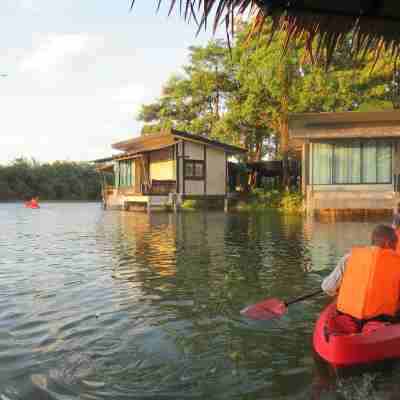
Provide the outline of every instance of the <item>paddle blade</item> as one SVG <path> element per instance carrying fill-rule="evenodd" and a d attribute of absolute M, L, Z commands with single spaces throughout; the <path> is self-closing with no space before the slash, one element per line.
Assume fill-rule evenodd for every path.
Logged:
<path fill-rule="evenodd" d="M 285 314 L 288 309 L 283 301 L 276 298 L 271 298 L 247 307 L 242 310 L 241 314 L 249 318 L 259 320 L 268 320 L 274 318 L 278 318 Z"/>

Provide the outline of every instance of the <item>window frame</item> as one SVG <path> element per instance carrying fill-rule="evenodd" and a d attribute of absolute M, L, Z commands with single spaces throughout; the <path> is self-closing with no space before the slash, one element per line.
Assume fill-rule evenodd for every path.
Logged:
<path fill-rule="evenodd" d="M 393 154 L 394 144 L 392 140 L 381 138 L 364 138 L 360 139 L 358 138 L 360 145 L 360 183 L 335 183 L 335 147 L 350 141 L 345 139 L 340 141 L 332 140 L 323 140 L 313 141 L 312 152 L 311 157 L 312 163 L 311 179 L 312 177 L 312 185 L 317 186 L 337 186 L 344 185 L 348 186 L 350 185 L 354 186 L 359 185 L 386 185 L 393 184 Z M 376 169 L 376 182 L 365 182 L 364 173 L 364 162 L 363 164 L 364 153 L 363 149 L 365 144 L 371 141 L 375 141 L 375 149 L 378 149 L 378 142 L 385 142 L 390 148 L 390 177 L 389 181 L 381 182 L 377 182 L 378 174 L 378 167 L 377 156 L 378 152 L 376 151 L 375 167 Z M 330 183 L 315 183 L 315 149 L 314 145 L 318 143 L 331 145 L 331 162 L 329 178 Z"/>
<path fill-rule="evenodd" d="M 130 188 L 134 187 L 134 178 L 132 172 L 132 159 L 128 159 L 124 160 L 118 160 L 118 188 Z"/>
<path fill-rule="evenodd" d="M 204 180 L 205 178 L 205 161 L 203 160 L 199 160 L 185 159 L 184 162 L 184 179 L 187 180 Z M 196 164 L 198 164 L 202 165 L 202 175 L 197 177 L 196 173 Z M 186 167 L 188 164 L 192 164 L 192 168 L 193 174 L 189 176 L 186 172 Z"/>

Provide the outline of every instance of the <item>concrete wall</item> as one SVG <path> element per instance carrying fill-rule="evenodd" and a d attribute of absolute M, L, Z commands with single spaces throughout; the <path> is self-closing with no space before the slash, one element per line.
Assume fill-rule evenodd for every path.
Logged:
<path fill-rule="evenodd" d="M 213 148 L 213 147 L 202 144 L 185 141 L 184 150 L 184 156 L 186 160 L 200 160 L 205 161 L 205 180 L 193 180 L 185 179 L 185 195 L 225 195 L 226 187 L 226 160 L 225 151 Z M 184 172 L 182 166 L 182 177 Z"/>
<path fill-rule="evenodd" d="M 195 143 L 193 142 L 185 141 L 184 148 L 184 156 L 185 160 L 199 160 L 204 161 L 204 154 L 205 148 L 204 144 Z M 204 180 L 190 180 L 186 178 L 184 180 L 185 189 L 184 192 L 187 195 L 205 195 L 205 185 Z M 182 178 L 184 174 L 184 169 L 182 164 Z M 206 151 L 210 150 L 206 146 Z M 204 172 L 207 173 L 207 171 Z"/>
<path fill-rule="evenodd" d="M 185 141 L 185 156 L 187 156 L 187 159 L 198 160 L 204 160 L 204 145 L 202 144 Z"/>
<path fill-rule="evenodd" d="M 185 194 L 190 195 L 204 195 L 204 181 L 202 180 L 187 180 L 186 179 L 185 184 L 186 189 Z"/>
<path fill-rule="evenodd" d="M 207 191 L 207 195 L 224 195 L 226 192 L 226 156 L 224 151 L 217 150 L 208 146 L 207 151 L 207 161 L 206 166 L 207 176 L 206 185 Z"/>
<path fill-rule="evenodd" d="M 307 209 L 311 210 L 320 209 L 371 209 L 375 210 L 382 209 L 393 209 L 396 199 L 392 185 L 359 185 L 352 187 L 346 187 L 338 185 L 332 185 L 331 187 L 309 186 L 307 193 Z"/>

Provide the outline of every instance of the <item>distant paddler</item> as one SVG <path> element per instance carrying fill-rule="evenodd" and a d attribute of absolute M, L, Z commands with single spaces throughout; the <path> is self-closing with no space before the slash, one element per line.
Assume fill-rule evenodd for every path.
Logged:
<path fill-rule="evenodd" d="M 40 208 L 39 201 L 39 197 L 37 196 L 35 196 L 25 202 L 25 207 L 27 208 L 36 209 Z"/>

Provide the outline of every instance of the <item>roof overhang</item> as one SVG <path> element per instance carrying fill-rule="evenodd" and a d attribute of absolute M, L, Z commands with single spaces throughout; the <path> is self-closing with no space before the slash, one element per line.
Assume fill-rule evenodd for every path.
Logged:
<path fill-rule="evenodd" d="M 155 149 L 159 147 L 164 147 L 175 143 L 174 138 L 168 134 L 162 133 L 144 135 L 136 138 L 112 144 L 112 148 L 118 150 L 129 152 L 134 152 L 149 151 L 149 149 Z"/>
<path fill-rule="evenodd" d="M 389 111 L 371 112 L 350 112 L 328 113 L 314 113 L 292 114 L 289 117 L 289 132 L 290 138 L 304 140 L 313 139 L 346 138 L 393 138 L 400 137 L 400 111 L 394 110 Z"/>
<path fill-rule="evenodd" d="M 171 133 L 175 138 L 186 140 L 203 144 L 218 148 L 228 153 L 233 154 L 244 154 L 248 151 L 241 147 L 226 144 L 216 140 L 210 139 L 204 136 L 196 135 L 187 132 L 172 130 Z"/>
<path fill-rule="evenodd" d="M 114 165 L 111 163 L 97 163 L 96 168 L 97 171 L 100 172 L 113 172 L 114 168 Z"/>
<path fill-rule="evenodd" d="M 122 156 L 130 155 L 157 150 L 171 146 L 180 140 L 190 141 L 203 144 L 220 149 L 231 154 L 246 154 L 246 149 L 236 146 L 226 144 L 219 141 L 210 139 L 204 136 L 189 133 L 172 129 L 167 131 L 142 136 L 132 139 L 112 144 L 112 149 L 120 150 L 125 152 Z"/>

